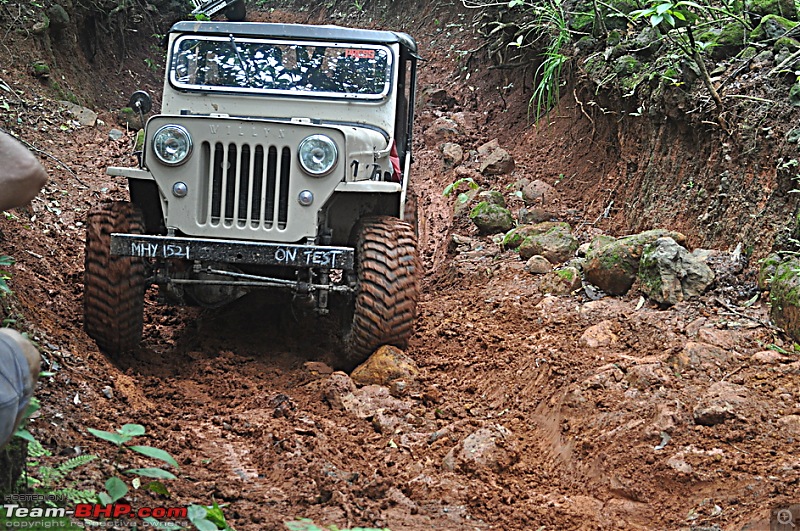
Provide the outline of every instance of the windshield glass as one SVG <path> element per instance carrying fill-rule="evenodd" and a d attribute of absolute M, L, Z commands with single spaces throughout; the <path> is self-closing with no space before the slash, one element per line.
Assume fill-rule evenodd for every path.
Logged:
<path fill-rule="evenodd" d="M 185 36 L 176 40 L 173 51 L 173 58 L 170 76 L 171 83 L 178 88 L 217 91 L 287 93 L 318 96 L 376 99 L 388 95 L 391 79 L 392 55 L 389 47 L 377 45 L 326 43 L 293 43 L 281 41 L 246 39 L 231 37 L 199 37 Z"/>

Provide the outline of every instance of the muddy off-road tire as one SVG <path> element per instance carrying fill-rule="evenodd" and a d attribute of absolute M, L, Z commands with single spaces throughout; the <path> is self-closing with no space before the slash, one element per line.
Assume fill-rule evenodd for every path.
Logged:
<path fill-rule="evenodd" d="M 120 256 L 111 256 L 110 251 L 110 234 L 115 233 L 141 234 L 143 225 L 141 214 L 135 206 L 127 202 L 108 202 L 93 208 L 87 216 L 84 289 L 84 327 L 89 336 L 95 339 L 101 350 L 115 356 L 137 347 L 141 339 L 143 324 L 143 309 L 145 285 L 145 271 L 142 259 Z"/>
<path fill-rule="evenodd" d="M 382 345 L 393 345 L 404 349 L 413 331 L 419 294 L 419 279 L 421 268 L 414 231 L 409 224 L 393 217 L 382 216 L 364 218 L 356 228 L 355 242 L 357 289 L 350 311 L 346 312 L 347 327 L 344 337 L 346 363 L 353 367 L 363 361 Z"/>
<path fill-rule="evenodd" d="M 224 11 L 224 15 L 228 21 L 239 22 L 244 21 L 246 17 L 246 5 L 244 0 L 239 0 L 228 6 Z"/>

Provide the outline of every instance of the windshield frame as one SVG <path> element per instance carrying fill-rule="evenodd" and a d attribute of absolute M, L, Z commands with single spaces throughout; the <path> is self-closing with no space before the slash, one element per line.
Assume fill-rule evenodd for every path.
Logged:
<path fill-rule="evenodd" d="M 394 47 L 387 44 L 331 41 L 311 41 L 278 39 L 266 37 L 209 35 L 199 34 L 182 34 L 170 46 L 170 54 L 168 79 L 170 84 L 174 89 L 185 92 L 246 94 L 251 95 L 271 95 L 296 98 L 362 100 L 377 101 L 386 99 L 392 92 L 395 81 L 397 60 Z M 284 46 L 302 46 L 310 49 L 318 47 L 358 50 L 383 50 L 386 54 L 386 77 L 381 93 L 336 92 L 332 91 L 290 90 L 278 88 L 258 88 L 246 86 L 215 85 L 186 82 L 178 78 L 178 63 L 180 56 L 180 47 L 186 40 L 219 42 L 220 49 L 236 47 L 240 63 L 239 47 L 244 44 L 262 44 Z M 244 59 L 244 75 L 249 68 L 248 60 Z"/>

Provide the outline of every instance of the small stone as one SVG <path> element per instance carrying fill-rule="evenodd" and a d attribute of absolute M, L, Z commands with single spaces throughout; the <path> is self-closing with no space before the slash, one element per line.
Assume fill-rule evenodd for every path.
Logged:
<path fill-rule="evenodd" d="M 390 345 L 386 345 L 381 347 L 367 360 L 356 368 L 351 374 L 352 381 L 359 385 L 386 385 L 393 380 L 402 379 L 408 382 L 413 382 L 420 372 L 414 361 L 399 348 Z"/>
<path fill-rule="evenodd" d="M 478 147 L 477 152 L 480 156 L 485 157 L 487 156 L 500 147 L 498 139 L 493 139 L 485 143 Z"/>
<path fill-rule="evenodd" d="M 793 359 L 778 352 L 771 350 L 756 352 L 749 360 L 754 363 L 767 364 L 772 364 L 789 363 Z"/>
<path fill-rule="evenodd" d="M 88 126 L 90 127 L 95 125 L 97 120 L 97 114 L 92 110 L 68 101 L 60 101 L 59 103 L 66 108 L 66 109 L 78 122 L 82 126 Z"/>
<path fill-rule="evenodd" d="M 346 408 L 346 402 L 351 398 L 356 389 L 355 385 L 349 376 L 345 372 L 336 371 L 325 381 L 322 389 L 323 399 L 329 403 L 332 408 L 342 410 Z"/>
<path fill-rule="evenodd" d="M 690 464 L 689 464 L 678 455 L 676 455 L 667 459 L 666 464 L 671 468 L 681 473 L 690 474 L 693 470 Z"/>
<path fill-rule="evenodd" d="M 552 211 L 539 207 L 524 208 L 524 207 L 519 209 L 517 215 L 519 224 L 535 224 L 543 222 L 548 222 L 554 220 L 558 217 L 556 213 Z"/>
<path fill-rule="evenodd" d="M 470 218 L 477 227 L 481 234 L 486 234 L 507 233 L 514 225 L 514 218 L 509 210 L 498 205 L 482 201 L 475 206 L 470 213 Z"/>
<path fill-rule="evenodd" d="M 569 295 L 581 288 L 582 283 L 580 271 L 573 267 L 565 267 L 558 270 L 549 272 L 542 277 L 539 287 L 541 293 L 559 296 L 564 295 Z"/>
<path fill-rule="evenodd" d="M 722 381 L 712 384 L 693 410 L 693 416 L 696 424 L 706 426 L 713 426 L 722 423 L 727 420 L 741 416 L 740 408 L 747 403 L 747 387 Z"/>
<path fill-rule="evenodd" d="M 328 365 L 322 362 L 314 361 L 304 362 L 304 368 L 313 374 L 324 375 L 330 375 L 334 372 L 332 368 Z"/>
<path fill-rule="evenodd" d="M 480 173 L 488 176 L 501 175 L 510 173 L 515 167 L 515 161 L 509 152 L 502 148 L 497 148 L 481 162 L 479 169 Z"/>
<path fill-rule="evenodd" d="M 523 187 L 522 192 L 522 197 L 526 204 L 541 203 L 546 203 L 557 198 L 557 193 L 555 188 L 541 180 L 534 180 Z"/>
<path fill-rule="evenodd" d="M 444 162 L 445 166 L 451 168 L 459 165 L 464 159 L 464 155 L 463 148 L 458 144 L 450 142 L 445 142 L 441 147 Z"/>
<path fill-rule="evenodd" d="M 117 129 L 111 129 L 108 134 L 109 139 L 113 141 L 121 140 L 124 136 L 124 134 L 121 130 Z"/>
<path fill-rule="evenodd" d="M 538 255 L 534 255 L 527 261 L 524 269 L 532 274 L 545 274 L 551 272 L 554 266 L 544 256 Z"/>
<path fill-rule="evenodd" d="M 480 429 L 466 437 L 461 443 L 452 449 L 444 458 L 443 466 L 446 470 L 453 471 L 458 470 L 466 472 L 476 472 L 481 469 L 488 469 L 499 473 L 512 465 L 519 459 L 518 451 L 510 431 L 499 423 Z"/>
<path fill-rule="evenodd" d="M 479 200 L 505 208 L 506 206 L 506 202 L 501 192 L 494 190 L 486 190 L 479 192 L 478 197 Z"/>
<path fill-rule="evenodd" d="M 614 331 L 615 325 L 613 321 L 605 320 L 586 329 L 579 340 L 579 345 L 589 348 L 596 348 L 609 346 L 617 342 L 618 338 Z"/>

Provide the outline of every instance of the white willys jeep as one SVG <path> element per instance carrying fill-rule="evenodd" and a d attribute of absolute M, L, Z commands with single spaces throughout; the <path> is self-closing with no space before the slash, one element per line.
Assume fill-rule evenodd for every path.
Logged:
<path fill-rule="evenodd" d="M 104 202 L 88 214 L 85 267 L 85 328 L 103 350 L 115 356 L 136 347 L 142 336 L 144 291 L 152 283 L 159 287 L 159 301 L 217 307 L 256 289 L 287 291 L 321 314 L 339 320 L 344 363 L 353 366 L 384 344 L 406 347 L 415 320 L 421 268 L 416 241 L 416 203 L 408 192 L 417 59 L 416 41 L 404 33 L 321 26 L 240 22 L 179 22 L 170 29 L 161 113 L 148 118 L 138 167 L 110 167 L 108 174 L 128 179 L 130 202 Z M 151 109 L 151 98 L 141 90 L 131 97 L 131 106 L 143 116 Z"/>

